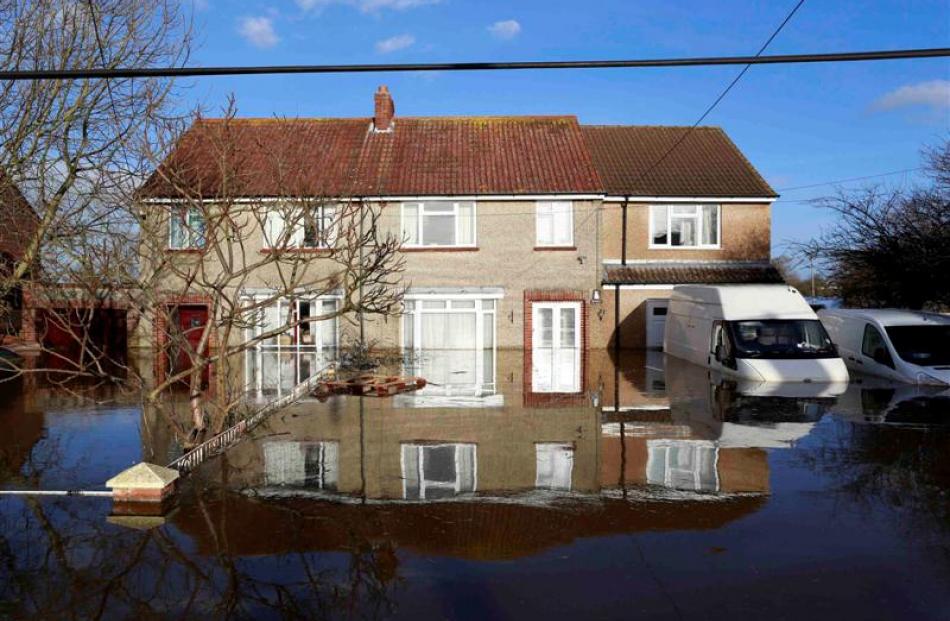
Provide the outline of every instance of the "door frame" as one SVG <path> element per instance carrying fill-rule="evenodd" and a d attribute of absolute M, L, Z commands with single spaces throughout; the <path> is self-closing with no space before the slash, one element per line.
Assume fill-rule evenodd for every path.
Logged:
<path fill-rule="evenodd" d="M 552 390 L 538 391 L 534 385 L 534 366 L 533 362 L 534 352 L 532 352 L 532 391 L 537 392 L 571 394 L 580 392 L 580 388 L 582 337 L 581 333 L 582 309 L 582 303 L 575 301 L 545 301 L 541 302 L 533 302 L 531 307 L 532 317 L 532 330 L 539 329 L 535 322 L 535 314 L 545 309 L 551 310 L 552 324 L 552 340 L 551 347 L 552 361 Z M 566 308 L 574 310 L 574 343 L 569 347 L 575 351 L 573 367 L 576 371 L 577 385 L 573 390 L 557 390 L 553 388 L 557 384 L 556 353 L 564 348 L 560 341 L 561 328 L 560 324 L 561 318 L 560 311 Z M 532 338 L 532 347 L 535 347 L 534 338 Z"/>
<path fill-rule="evenodd" d="M 568 290 L 525 290 L 524 295 L 523 318 L 523 350 L 524 354 L 523 375 L 523 395 L 524 405 L 528 407 L 546 407 L 553 406 L 562 407 L 582 404 L 586 398 L 588 360 L 589 352 L 589 305 L 586 291 Z M 533 303 L 574 302 L 580 303 L 579 361 L 580 369 L 578 391 L 573 393 L 536 393 L 532 391 L 533 370 Z"/>

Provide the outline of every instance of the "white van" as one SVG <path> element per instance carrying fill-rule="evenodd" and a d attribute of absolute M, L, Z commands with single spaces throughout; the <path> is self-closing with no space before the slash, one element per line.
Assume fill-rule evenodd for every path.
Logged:
<path fill-rule="evenodd" d="M 675 287 L 670 300 L 664 336 L 664 349 L 669 354 L 721 372 L 726 376 L 762 382 L 814 382 L 826 383 L 847 382 L 849 378 L 847 369 L 817 316 L 797 290 L 786 285 L 684 285 Z"/>
<path fill-rule="evenodd" d="M 887 309 L 830 309 L 819 311 L 818 315 L 849 367 L 860 372 L 903 382 L 921 384 L 950 385 L 950 317 L 932 313 Z"/>

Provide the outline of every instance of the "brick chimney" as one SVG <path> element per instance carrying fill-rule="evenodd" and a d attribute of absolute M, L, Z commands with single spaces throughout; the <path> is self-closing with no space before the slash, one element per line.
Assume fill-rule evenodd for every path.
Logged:
<path fill-rule="evenodd" d="M 375 131 L 383 132 L 392 130 L 392 124 L 395 110 L 393 100 L 386 86 L 381 84 L 378 88 L 374 96 L 375 106 L 373 123 Z"/>

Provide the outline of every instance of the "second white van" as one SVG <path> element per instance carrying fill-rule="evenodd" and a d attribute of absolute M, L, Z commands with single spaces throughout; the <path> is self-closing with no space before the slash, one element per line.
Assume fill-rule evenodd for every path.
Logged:
<path fill-rule="evenodd" d="M 762 382 L 802 382 L 843 383 L 849 380 L 847 368 L 815 313 L 797 290 L 786 285 L 684 285 L 675 287 L 670 300 L 664 338 L 664 349 L 669 354 L 721 372 L 727 376 Z"/>

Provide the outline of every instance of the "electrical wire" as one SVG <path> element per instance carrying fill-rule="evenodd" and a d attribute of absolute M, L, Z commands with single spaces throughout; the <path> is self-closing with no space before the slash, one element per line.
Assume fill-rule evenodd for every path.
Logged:
<path fill-rule="evenodd" d="M 635 185 L 652 172 L 674 152 L 708 116 L 747 72 L 754 62 L 748 62 L 742 69 L 694 123 L 649 167 L 635 178 L 631 185 Z M 792 9 L 759 49 L 753 58 L 758 59 L 796 13 L 806 0 L 799 0 Z"/>
<path fill-rule="evenodd" d="M 505 62 L 462 62 L 428 63 L 248 66 L 125 68 L 13 70 L 0 71 L 0 80 L 16 81 L 62 79 L 109 79 L 248 75 L 362 73 L 388 72 L 475 71 L 575 69 L 691 67 L 711 66 L 879 61 L 950 57 L 950 47 L 843 52 L 772 55 L 697 57 L 654 59 Z"/>

